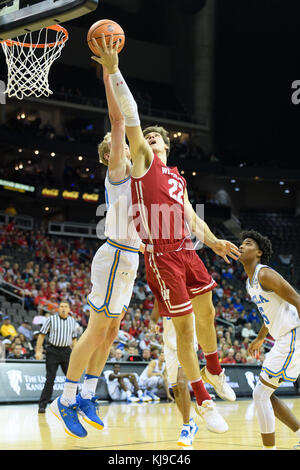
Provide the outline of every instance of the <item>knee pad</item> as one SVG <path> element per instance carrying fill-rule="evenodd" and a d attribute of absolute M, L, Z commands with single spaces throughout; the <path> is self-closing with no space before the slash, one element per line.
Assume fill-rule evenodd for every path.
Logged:
<path fill-rule="evenodd" d="M 273 408 L 271 402 L 270 398 L 274 391 L 272 388 L 265 385 L 259 381 L 253 391 L 253 399 L 256 411 L 260 429 L 261 434 L 267 434 L 275 432 L 275 416 Z"/>

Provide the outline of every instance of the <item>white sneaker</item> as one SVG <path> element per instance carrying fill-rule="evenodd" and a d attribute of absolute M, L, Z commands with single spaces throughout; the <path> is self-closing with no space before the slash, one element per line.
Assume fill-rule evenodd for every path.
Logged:
<path fill-rule="evenodd" d="M 153 401 L 157 401 L 158 402 L 160 401 L 160 397 L 159 397 L 152 392 L 150 392 L 148 391 L 147 393 Z"/>
<path fill-rule="evenodd" d="M 143 396 L 143 401 L 148 402 L 152 402 L 152 397 L 149 395 L 148 395 L 147 391 L 144 391 Z"/>
<path fill-rule="evenodd" d="M 206 366 L 201 369 L 200 373 L 203 380 L 207 383 L 211 384 L 214 388 L 216 392 L 222 400 L 235 401 L 236 399 L 236 395 L 233 389 L 229 385 L 226 381 L 225 373 L 223 368 L 222 371 L 219 375 L 214 375 L 209 372 Z"/>
<path fill-rule="evenodd" d="M 135 402 L 139 402 L 139 398 L 133 395 L 132 395 L 127 398 L 127 402 L 131 403 Z"/>
<path fill-rule="evenodd" d="M 197 413 L 204 422 L 208 430 L 212 432 L 219 433 L 225 433 L 228 429 L 228 425 L 224 419 L 219 413 L 214 402 L 211 400 L 205 400 L 200 407 L 196 402 L 195 409 Z"/>
<path fill-rule="evenodd" d="M 177 443 L 180 446 L 192 446 L 193 441 L 193 437 L 191 433 L 188 431 L 184 429 L 182 429 L 179 439 Z"/>
<path fill-rule="evenodd" d="M 139 396 L 139 401 L 142 402 L 151 402 L 152 400 L 152 398 L 148 396 L 142 395 Z"/>

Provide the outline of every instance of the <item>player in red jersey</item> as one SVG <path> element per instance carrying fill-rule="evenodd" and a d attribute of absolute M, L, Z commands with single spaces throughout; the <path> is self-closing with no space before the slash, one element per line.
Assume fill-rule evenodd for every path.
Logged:
<path fill-rule="evenodd" d="M 198 217 L 189 201 L 185 180 L 175 168 L 166 167 L 169 141 L 163 128 L 155 127 L 142 131 L 136 103 L 118 67 L 117 43 L 107 45 L 102 35 L 101 57 L 93 58 L 107 68 L 114 92 L 125 120 L 126 132 L 129 142 L 132 161 L 132 199 L 137 213 L 136 226 L 140 236 L 146 245 L 145 258 L 147 281 L 158 302 L 160 315 L 171 317 L 175 327 L 179 362 L 182 366 L 188 379 L 191 383 L 197 401 L 196 410 L 201 417 L 205 413 L 211 417 L 211 428 L 218 432 L 225 432 L 228 428 L 227 424 L 217 411 L 215 406 L 204 386 L 202 378 L 213 385 L 217 393 L 224 399 L 235 400 L 235 393 L 226 382 L 225 376 L 218 359 L 216 337 L 214 322 L 215 311 L 212 302 L 212 290 L 216 284 L 191 246 L 189 234 L 186 228 L 186 222 L 193 233 L 217 254 L 229 264 L 228 255 L 237 260 L 240 254 L 238 248 L 229 241 L 217 239 L 203 220 Z M 201 374 L 193 342 L 194 327 L 191 312 L 195 311 L 197 340 L 205 353 L 207 364 Z"/>

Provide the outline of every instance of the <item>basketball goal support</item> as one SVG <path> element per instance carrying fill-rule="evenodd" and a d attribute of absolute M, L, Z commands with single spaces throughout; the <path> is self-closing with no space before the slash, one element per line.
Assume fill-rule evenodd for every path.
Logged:
<path fill-rule="evenodd" d="M 0 0 L 0 41 L 21 36 L 29 32 L 33 32 L 45 27 L 66 22 L 94 11 L 98 5 L 98 0 L 42 0 L 38 3 L 20 8 L 20 0 Z"/>

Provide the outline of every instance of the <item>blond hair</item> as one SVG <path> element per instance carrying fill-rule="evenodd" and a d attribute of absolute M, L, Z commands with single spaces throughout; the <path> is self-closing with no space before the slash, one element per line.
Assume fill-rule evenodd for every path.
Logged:
<path fill-rule="evenodd" d="M 164 128 L 162 126 L 154 125 L 155 126 L 150 126 L 144 129 L 143 132 L 144 137 L 150 133 L 155 132 L 159 133 L 162 137 L 165 144 L 168 146 L 167 155 L 168 156 L 170 152 L 170 140 L 168 135 L 169 135 L 168 131 Z"/>
<path fill-rule="evenodd" d="M 105 136 L 101 143 L 98 145 L 98 149 L 99 161 L 105 165 L 108 166 L 108 161 L 104 156 L 105 154 L 110 153 L 111 135 L 111 134 L 109 131 Z"/>

